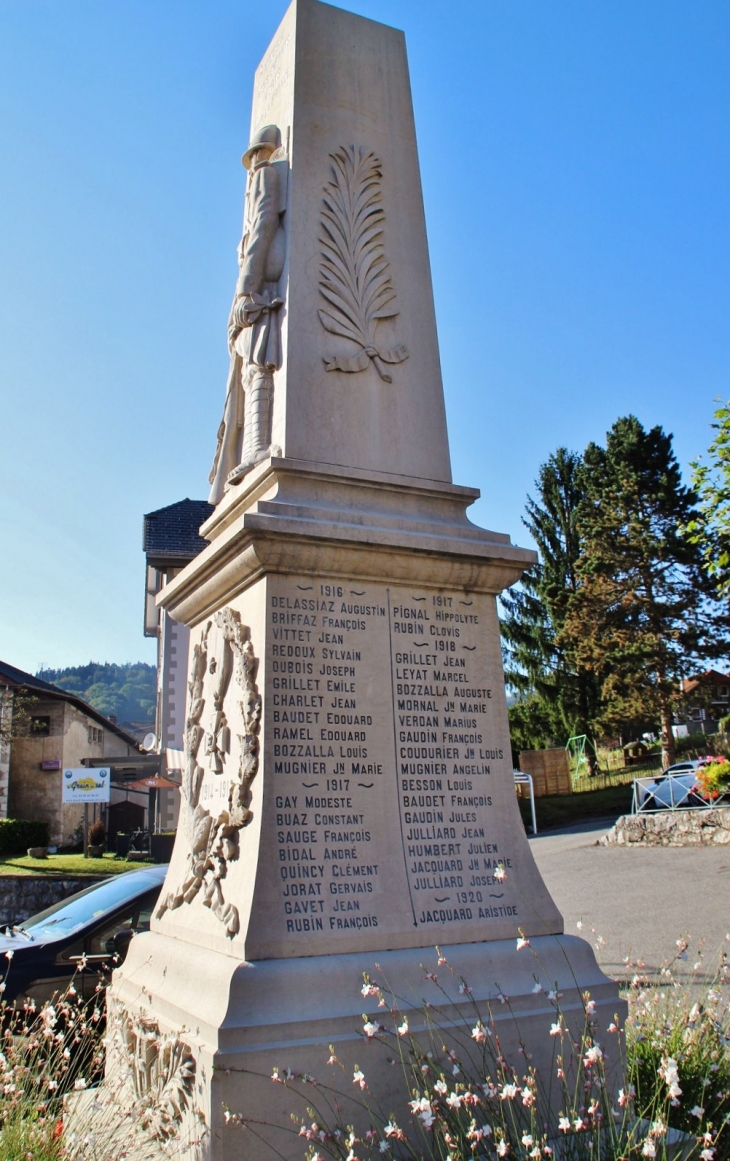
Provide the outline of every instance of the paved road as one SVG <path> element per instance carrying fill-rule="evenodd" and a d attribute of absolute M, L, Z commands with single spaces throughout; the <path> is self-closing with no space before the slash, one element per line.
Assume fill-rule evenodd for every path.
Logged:
<path fill-rule="evenodd" d="M 609 975 L 622 970 L 624 956 L 641 957 L 648 967 L 658 967 L 676 951 L 675 940 L 682 936 L 692 939 L 687 966 L 696 961 L 697 942 L 705 940 L 706 962 L 723 946 L 730 954 L 730 944 L 724 938 L 730 931 L 730 848 L 705 848 L 605 847 L 594 845 L 611 823 L 593 821 L 563 830 L 550 832 L 530 838 L 530 845 L 545 882 L 565 920 L 565 930 L 591 940 L 595 946 L 598 935 L 606 942 L 596 949 L 597 958 Z"/>

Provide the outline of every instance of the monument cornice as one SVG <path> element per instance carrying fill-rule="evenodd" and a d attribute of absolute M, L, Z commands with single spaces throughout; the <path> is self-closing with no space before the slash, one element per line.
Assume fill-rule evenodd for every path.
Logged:
<path fill-rule="evenodd" d="M 516 581 L 535 560 L 535 555 L 527 550 L 484 545 L 480 553 L 455 545 L 453 551 L 445 551 L 443 540 L 438 548 L 408 547 L 405 532 L 399 545 L 395 534 L 383 535 L 381 543 L 375 543 L 369 531 L 355 529 L 352 537 L 296 534 L 280 529 L 249 527 L 254 517 L 247 517 L 240 528 L 221 546 L 213 545 L 163 589 L 156 600 L 173 618 L 193 626 L 226 601 L 230 601 L 267 573 L 292 573 L 376 581 L 387 575 L 391 581 L 438 589 L 447 588 L 495 595 Z"/>
<path fill-rule="evenodd" d="M 162 590 L 157 601 L 176 619 L 193 626 L 267 573 L 290 573 L 379 581 L 386 575 L 391 581 L 494 595 L 515 582 L 536 559 L 534 552 L 511 545 L 508 537 L 477 528 L 467 518 L 464 509 L 480 495 L 476 489 L 361 471 L 342 476 L 338 467 L 272 459 L 221 503 L 201 531 L 212 543 Z"/>

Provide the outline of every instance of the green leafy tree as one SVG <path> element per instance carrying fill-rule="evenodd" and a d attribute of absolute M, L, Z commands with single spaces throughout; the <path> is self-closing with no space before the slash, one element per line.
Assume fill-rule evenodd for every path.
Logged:
<path fill-rule="evenodd" d="M 700 550 L 681 531 L 697 519 L 696 494 L 683 484 L 670 437 L 658 426 L 648 431 L 632 415 L 618 420 L 607 434 L 606 448 L 591 443 L 584 455 L 586 497 L 580 506 L 581 553 L 577 568 L 579 585 L 572 597 L 560 637 L 563 648 L 594 673 L 600 683 L 601 705 L 597 721 L 608 730 L 620 729 L 628 720 L 660 720 L 664 768 L 674 760 L 672 717 L 681 678 L 700 662 L 724 651 L 728 624 L 703 564 Z"/>
<path fill-rule="evenodd" d="M 510 711 L 511 726 L 523 741 L 531 738 L 531 745 L 544 744 L 552 737 L 567 739 L 569 735 L 589 733 L 596 707 L 597 685 L 594 674 L 561 640 L 562 629 L 579 582 L 576 570 L 581 548 L 578 512 L 585 495 L 581 456 L 560 447 L 541 467 L 535 485 L 538 499 L 528 496 L 524 523 L 538 547 L 540 562 L 524 575 L 519 587 L 501 599 L 505 614 L 502 621 L 507 679 L 522 697 Z"/>
<path fill-rule="evenodd" d="M 30 731 L 31 721 L 39 699 L 25 688 L 12 689 L 8 687 L 1 687 L 0 692 L 0 747 L 10 744 L 17 739 L 26 737 Z"/>
<path fill-rule="evenodd" d="M 691 543 L 698 547 L 702 554 L 706 569 L 716 582 L 720 594 L 726 598 L 730 597 L 730 400 L 717 408 L 714 413 L 714 422 L 710 425 L 717 432 L 708 449 L 708 460 L 703 462 L 701 458 L 692 463 L 693 474 L 692 483 L 699 500 L 697 517 L 689 521 L 686 531 Z"/>
<path fill-rule="evenodd" d="M 44 669 L 36 675 L 58 686 L 63 689 L 80 697 L 105 716 L 116 716 L 119 722 L 154 722 L 156 698 L 156 668 L 146 663 L 116 664 L 91 662 L 87 665 L 60 669 Z"/>

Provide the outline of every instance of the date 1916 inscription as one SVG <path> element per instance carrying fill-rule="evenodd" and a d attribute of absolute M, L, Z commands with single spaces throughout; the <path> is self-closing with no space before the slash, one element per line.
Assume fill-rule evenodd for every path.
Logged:
<path fill-rule="evenodd" d="M 396 880 L 405 886 L 404 897 L 414 926 L 440 927 L 462 922 L 477 924 L 518 915 L 518 904 L 505 898 L 502 871 L 512 868 L 511 854 L 496 841 L 491 818 L 494 771 L 510 759 L 491 739 L 492 697 L 480 663 L 480 614 L 469 596 L 278 578 L 269 596 L 270 651 L 265 730 L 276 790 L 273 816 L 282 927 L 287 936 L 389 927 L 389 898 Z"/>

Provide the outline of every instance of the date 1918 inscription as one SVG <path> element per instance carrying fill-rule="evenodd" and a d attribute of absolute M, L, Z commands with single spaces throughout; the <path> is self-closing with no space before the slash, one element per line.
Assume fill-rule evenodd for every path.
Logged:
<path fill-rule="evenodd" d="M 289 937 L 390 927 L 395 891 L 411 925 L 436 931 L 455 923 L 484 924 L 486 936 L 490 920 L 518 917 L 518 904 L 504 892 L 503 873 L 512 867 L 511 855 L 496 838 L 491 816 L 495 772 L 512 762 L 492 737 L 493 691 L 485 677 L 480 648 L 483 616 L 469 595 L 275 578 L 269 596 L 270 647 L 266 703 L 266 739 L 275 789 L 272 818 L 281 929 Z"/>

